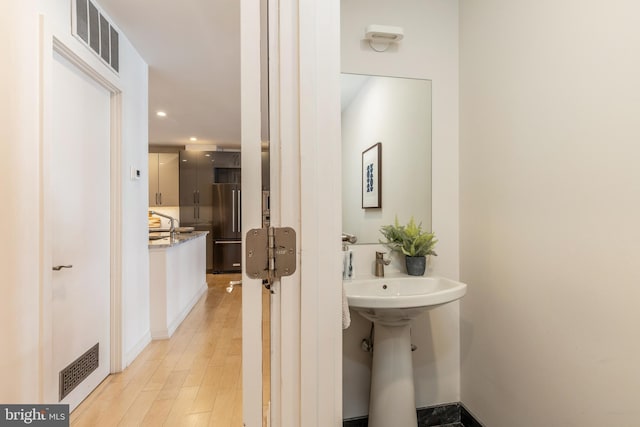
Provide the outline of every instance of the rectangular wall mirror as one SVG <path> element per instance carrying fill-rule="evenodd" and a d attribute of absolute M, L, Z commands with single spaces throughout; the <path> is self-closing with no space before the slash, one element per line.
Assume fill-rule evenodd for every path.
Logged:
<path fill-rule="evenodd" d="M 407 223 L 411 216 L 423 224 L 423 229 L 431 230 L 431 165 L 432 111 L 431 80 L 351 74 L 342 73 L 341 77 L 342 145 L 343 179 L 342 185 L 343 209 L 343 232 L 356 235 L 360 244 L 380 243 L 380 226 L 393 223 L 396 217 L 402 223 Z M 381 144 L 379 171 L 380 177 L 380 207 L 363 209 L 363 166 L 363 153 L 377 142 Z"/>

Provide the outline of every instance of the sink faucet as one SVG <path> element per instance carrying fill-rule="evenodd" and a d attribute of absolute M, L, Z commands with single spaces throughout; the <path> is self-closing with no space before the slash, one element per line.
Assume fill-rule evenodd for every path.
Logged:
<path fill-rule="evenodd" d="M 352 234 L 342 232 L 342 241 L 343 243 L 347 242 L 353 244 L 355 244 L 357 241 L 357 236 L 356 236 Z"/>
<path fill-rule="evenodd" d="M 150 215 L 155 215 L 163 217 L 170 220 L 170 230 L 169 230 L 171 237 L 175 237 L 175 223 L 176 219 L 172 217 L 153 210 L 149 210 Z"/>
<path fill-rule="evenodd" d="M 384 266 L 390 264 L 391 260 L 385 260 L 384 258 L 385 252 L 380 252 L 376 251 L 375 270 L 375 276 L 378 277 L 384 277 Z"/>

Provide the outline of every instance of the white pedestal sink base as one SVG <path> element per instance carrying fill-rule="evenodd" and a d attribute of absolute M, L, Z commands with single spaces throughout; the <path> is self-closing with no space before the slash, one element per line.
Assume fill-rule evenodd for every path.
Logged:
<path fill-rule="evenodd" d="M 375 323 L 374 334 L 374 345 L 370 395 L 369 416 L 368 427 L 417 427 L 417 416 L 416 412 L 410 334 L 410 325 L 408 321 L 404 326 L 386 326 L 379 323 Z"/>
<path fill-rule="evenodd" d="M 369 411 L 369 427 L 417 427 L 410 335 L 410 322 L 422 313 L 431 308 L 457 300 L 465 294 L 467 285 L 446 278 L 398 275 L 392 277 L 359 279 L 344 282 L 349 305 L 367 319 L 375 323 L 374 346 Z"/>

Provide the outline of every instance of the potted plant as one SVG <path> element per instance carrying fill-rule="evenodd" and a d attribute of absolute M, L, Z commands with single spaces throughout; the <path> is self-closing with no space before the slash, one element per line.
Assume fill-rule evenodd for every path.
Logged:
<path fill-rule="evenodd" d="M 426 255 L 437 255 L 433 249 L 437 242 L 434 233 L 423 231 L 421 224 L 416 224 L 413 215 L 407 225 L 400 225 L 396 216 L 394 225 L 388 225 L 381 227 L 380 231 L 387 241 L 380 241 L 393 251 L 402 252 L 405 256 L 406 268 L 409 275 L 419 276 L 424 274 L 426 267 Z"/>

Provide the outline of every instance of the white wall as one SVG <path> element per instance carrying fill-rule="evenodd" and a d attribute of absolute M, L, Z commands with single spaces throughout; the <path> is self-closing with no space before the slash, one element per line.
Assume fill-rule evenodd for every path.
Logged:
<path fill-rule="evenodd" d="M 637 121 L 640 108 L 640 34 L 637 23 L 640 7 L 636 2 L 591 2 L 563 1 L 520 2 L 494 1 L 461 1 L 461 279 L 469 284 L 467 296 L 461 302 L 462 332 L 462 402 L 488 427 L 559 425 L 610 426 L 637 426 L 640 409 L 636 401 L 640 393 L 640 311 L 637 306 L 640 299 L 640 166 L 640 128 Z"/>
<path fill-rule="evenodd" d="M 381 226 L 394 223 L 396 216 L 401 223 L 407 223 L 412 216 L 428 230 L 431 226 L 431 82 L 427 80 L 369 77 L 342 113 L 342 223 L 344 231 L 356 235 L 361 243 L 377 243 L 381 237 L 380 230 Z M 381 186 L 382 208 L 362 209 L 362 152 L 381 141 Z"/>
<path fill-rule="evenodd" d="M 122 174 L 123 178 L 122 193 L 122 267 L 124 354 L 124 362 L 127 367 L 149 341 L 149 269 L 148 236 L 148 67 L 144 60 L 124 36 L 120 44 L 120 86 L 123 92 L 122 155 Z M 142 170 L 141 180 L 132 181 L 129 177 L 131 167 Z"/>
<path fill-rule="evenodd" d="M 440 241 L 437 248 L 439 256 L 433 260 L 432 273 L 457 279 L 458 275 L 458 2 L 447 0 L 420 1 L 416 0 L 387 1 L 341 0 L 341 55 L 343 72 L 432 79 L 433 134 L 432 139 L 433 173 L 432 204 L 432 226 Z M 458 302 L 434 310 L 419 319 L 413 329 L 414 342 L 420 347 L 414 354 L 414 369 L 416 380 L 416 403 L 418 407 L 460 400 Z M 343 389 L 344 418 L 368 414 L 369 356 L 358 349 L 361 339 L 368 335 L 368 327 L 359 315 L 352 312 L 353 325 L 344 332 Z M 405 37 L 400 44 L 384 53 L 373 52 L 363 40 L 365 26 L 372 23 L 405 27 Z M 376 245 L 362 245 L 354 248 L 358 253 L 357 259 L 370 260 L 370 265 L 356 265 L 356 271 L 371 271 Z"/>
<path fill-rule="evenodd" d="M 2 153 L 0 157 L 0 197 L 4 206 L 0 211 L 0 222 L 3 226 L 2 250 L 0 254 L 0 264 L 2 275 L 0 282 L 0 321 L 3 326 L 0 335 L 3 349 L 0 353 L 0 402 L 27 402 L 37 400 L 39 383 L 38 371 L 39 307 L 39 271 L 33 267 L 39 265 L 39 235 L 40 227 L 37 214 L 39 202 L 38 157 L 38 49 L 38 24 L 34 2 L 14 0 L 3 3 L 3 11 L 0 15 L 0 55 L 11 60 L 4 61 L 0 71 L 0 90 L 3 100 L 0 104 Z"/>
<path fill-rule="evenodd" d="M 2 330 L 2 351 L 0 355 L 0 402 L 43 402 L 40 382 L 44 377 L 39 360 L 41 327 L 40 308 L 42 278 L 51 271 L 45 267 L 40 271 L 41 257 L 47 246 L 43 230 L 40 177 L 42 151 L 40 144 L 39 93 L 40 87 L 39 56 L 39 14 L 48 29 L 82 58 L 122 89 L 122 223 L 122 270 L 124 346 L 125 362 L 129 361 L 148 334 L 149 329 L 147 225 L 146 216 L 148 192 L 145 180 L 133 181 L 128 180 L 130 165 L 147 171 L 147 65 L 120 32 L 120 77 L 115 76 L 84 46 L 70 35 L 70 0 L 43 0 L 39 2 L 24 2 L 20 0 L 9 0 L 3 4 L 3 12 L 0 21 L 2 56 L 9 59 L 0 70 L 0 86 L 5 101 L 0 108 L 4 120 L 0 128 L 3 144 L 3 154 L 0 165 L 1 194 L 4 205 L 1 220 L 5 227 L 2 249 L 2 270 L 0 314 L 3 325 L 9 325 Z M 51 47 L 47 46 L 43 54 L 48 55 Z"/>

